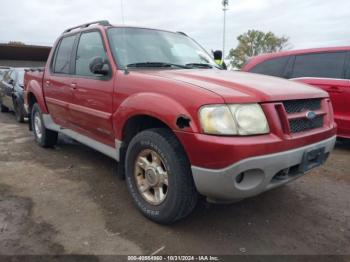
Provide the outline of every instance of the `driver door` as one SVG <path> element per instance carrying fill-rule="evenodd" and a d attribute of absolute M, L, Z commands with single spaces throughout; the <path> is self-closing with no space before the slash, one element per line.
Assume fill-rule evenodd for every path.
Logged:
<path fill-rule="evenodd" d="M 86 135 L 100 142 L 111 146 L 115 145 L 114 135 L 112 121 L 113 93 L 113 87 L 114 83 L 112 75 L 105 76 L 93 74 L 90 70 L 89 65 L 93 58 L 100 57 L 103 59 L 107 59 L 106 51 L 101 33 L 97 30 L 93 30 L 81 34 L 77 48 L 75 60 L 75 73 L 73 82 L 69 84 L 73 87 L 73 101 L 70 107 L 71 121 L 73 129 Z"/>

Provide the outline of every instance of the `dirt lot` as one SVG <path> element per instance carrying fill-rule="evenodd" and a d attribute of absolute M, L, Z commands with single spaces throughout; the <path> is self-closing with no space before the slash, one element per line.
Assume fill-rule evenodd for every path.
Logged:
<path fill-rule="evenodd" d="M 26 125 L 17 124 L 11 114 L 0 114 L 0 254 L 91 254 L 95 255 L 132 254 L 143 254 L 148 255 L 158 250 L 162 254 L 210 254 L 214 255 L 239 254 L 350 254 L 350 142 L 339 143 L 327 165 L 297 181 L 289 185 L 230 206 L 216 206 L 201 204 L 189 219 L 172 226 L 159 226 L 143 218 L 134 207 L 123 181 L 119 181 L 112 173 L 116 166 L 112 160 L 86 147 L 61 137 L 58 146 L 54 149 L 42 149 L 34 143 L 33 138 Z"/>

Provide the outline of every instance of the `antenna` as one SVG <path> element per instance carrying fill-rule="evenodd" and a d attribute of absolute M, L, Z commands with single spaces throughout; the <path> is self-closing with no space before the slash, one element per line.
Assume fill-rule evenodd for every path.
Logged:
<path fill-rule="evenodd" d="M 121 12 L 122 20 L 122 24 L 125 24 L 124 9 L 124 1 L 122 0 L 120 0 L 121 6 Z"/>
<path fill-rule="evenodd" d="M 229 0 L 222 0 L 222 4 L 224 13 L 224 17 L 223 34 L 223 58 L 224 60 L 226 56 L 225 52 L 226 46 L 226 12 L 227 12 L 229 8 L 228 9 L 229 4 Z"/>

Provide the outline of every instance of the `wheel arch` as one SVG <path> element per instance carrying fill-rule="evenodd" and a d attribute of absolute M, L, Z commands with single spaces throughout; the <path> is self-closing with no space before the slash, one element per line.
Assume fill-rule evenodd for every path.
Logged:
<path fill-rule="evenodd" d="M 128 144 L 133 137 L 137 134 L 145 130 L 156 128 L 165 128 L 171 130 L 171 128 L 163 121 L 151 115 L 143 114 L 138 114 L 140 115 L 135 115 L 129 118 L 125 123 L 122 129 L 121 138 L 123 142 Z"/>
<path fill-rule="evenodd" d="M 31 104 L 31 102 L 35 101 L 39 106 L 43 114 L 49 114 L 48 109 L 45 102 L 44 95 L 42 87 L 39 83 L 39 82 L 35 80 L 30 80 L 27 86 L 27 96 L 28 102 L 27 100 L 28 106 L 28 108 L 31 109 L 34 104 L 34 103 Z M 32 99 L 30 102 L 30 98 L 32 98 Z"/>
<path fill-rule="evenodd" d="M 129 120 L 139 116 L 149 117 L 162 123 L 171 130 L 175 131 L 175 130 L 187 132 L 198 132 L 199 130 L 193 117 L 185 107 L 181 103 L 170 97 L 162 94 L 154 93 L 139 93 L 129 97 L 119 106 L 117 111 L 113 114 L 114 130 L 116 130 L 116 138 L 123 141 L 123 131 L 125 126 Z M 179 125 L 180 120 L 188 120 L 187 125 Z"/>
<path fill-rule="evenodd" d="M 130 143 L 135 136 L 140 133 L 147 130 L 161 128 L 166 129 L 171 132 L 178 141 L 183 146 L 181 142 L 178 138 L 175 133 L 169 125 L 164 121 L 160 119 L 153 115 L 147 114 L 137 114 L 139 115 L 134 115 L 127 119 L 121 129 L 121 145 L 119 151 L 119 160 L 118 173 L 121 178 L 125 178 L 125 163 L 126 153 L 128 149 Z M 187 153 L 186 156 L 188 158 Z"/>

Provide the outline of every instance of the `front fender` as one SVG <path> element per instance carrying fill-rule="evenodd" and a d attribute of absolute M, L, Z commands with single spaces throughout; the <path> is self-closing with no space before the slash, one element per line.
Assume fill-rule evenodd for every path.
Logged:
<path fill-rule="evenodd" d="M 131 96 L 124 100 L 117 110 L 113 115 L 114 125 L 116 132 L 116 138 L 122 140 L 122 134 L 124 126 L 129 119 L 135 116 L 147 115 L 148 116 L 153 117 L 161 121 L 174 131 L 179 130 L 186 132 L 197 133 L 198 131 L 198 127 L 196 124 L 195 120 L 188 110 L 177 101 L 167 96 L 161 94 L 148 92 L 146 93 L 139 93 Z M 190 119 L 190 126 L 183 129 L 180 129 L 177 125 L 177 119 L 182 116 Z"/>
<path fill-rule="evenodd" d="M 26 90 L 28 99 L 30 94 L 34 95 L 35 98 L 43 114 L 48 114 L 49 112 L 45 102 L 42 86 L 38 81 L 34 80 L 30 80 L 27 85 L 27 86 Z M 27 105 L 29 105 L 29 102 L 27 98 L 26 101 Z"/>

